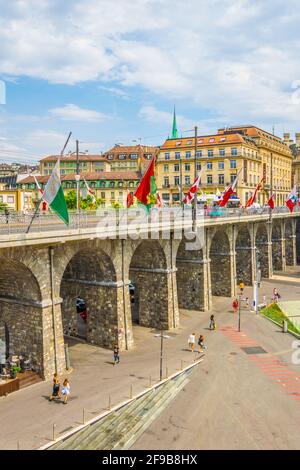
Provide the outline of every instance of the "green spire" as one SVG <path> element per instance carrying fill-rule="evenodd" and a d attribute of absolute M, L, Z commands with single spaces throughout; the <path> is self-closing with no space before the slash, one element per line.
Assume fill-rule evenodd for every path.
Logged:
<path fill-rule="evenodd" d="M 174 139 L 178 138 L 178 133 L 177 129 L 176 118 L 175 108 L 174 106 L 173 122 L 171 138 Z"/>

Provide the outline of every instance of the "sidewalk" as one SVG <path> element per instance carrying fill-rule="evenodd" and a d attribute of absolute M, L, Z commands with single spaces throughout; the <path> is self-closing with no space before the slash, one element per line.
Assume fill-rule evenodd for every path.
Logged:
<path fill-rule="evenodd" d="M 109 394 L 113 405 L 129 397 L 131 385 L 135 394 L 148 387 L 150 374 L 153 383 L 159 379 L 160 338 L 154 337 L 156 331 L 134 326 L 135 349 L 121 354 L 121 364 L 112 366 L 112 355 L 111 351 L 77 342 L 70 348 L 71 362 L 74 371 L 69 375 L 71 386 L 71 397 L 68 406 L 58 402 L 49 402 L 48 399 L 52 386 L 51 382 L 43 382 L 0 399 L 0 409 L 1 423 L 6 423 L 0 427 L 0 449 L 17 449 L 19 441 L 19 449 L 33 449 L 45 444 L 52 439 L 53 424 L 56 424 L 56 436 L 82 423 L 83 407 L 85 411 L 85 418 L 88 419 L 108 408 Z M 165 352 L 164 377 L 167 363 L 169 375 L 180 369 L 181 361 L 186 365 L 192 362 L 197 353 L 190 352 L 187 348 L 187 340 L 190 333 L 203 334 L 206 340 L 207 348 L 203 368 L 210 357 L 210 350 L 214 352 L 214 359 L 210 363 L 210 370 L 215 374 L 222 363 L 224 351 L 228 348 L 227 339 L 217 331 L 213 332 L 208 331 L 210 312 L 180 311 L 180 328 L 175 332 L 169 332 L 170 339 L 164 340 Z M 268 347 L 268 351 L 289 350 L 291 342 L 290 337 L 278 335 L 276 327 L 247 310 L 242 309 L 241 325 L 257 340 Z M 232 298 L 214 298 L 214 311 L 218 326 L 237 325 L 238 315 L 232 313 Z M 289 299 L 291 288 L 290 284 L 275 282 L 283 298 Z M 260 290 L 261 295 L 265 294 L 270 298 L 275 281 L 265 281 Z M 245 295 L 251 299 L 252 288 L 246 288 Z M 293 297 L 300 299 L 300 293 L 293 292 Z M 257 321 L 264 327 L 259 329 Z"/>

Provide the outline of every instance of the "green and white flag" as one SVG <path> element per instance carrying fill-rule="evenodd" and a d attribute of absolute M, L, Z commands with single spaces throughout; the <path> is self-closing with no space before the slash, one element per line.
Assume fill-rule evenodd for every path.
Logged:
<path fill-rule="evenodd" d="M 63 220 L 65 224 L 69 225 L 69 216 L 65 199 L 60 179 L 60 159 L 58 159 L 53 171 L 45 187 L 42 197 L 47 203 L 50 208 Z"/>

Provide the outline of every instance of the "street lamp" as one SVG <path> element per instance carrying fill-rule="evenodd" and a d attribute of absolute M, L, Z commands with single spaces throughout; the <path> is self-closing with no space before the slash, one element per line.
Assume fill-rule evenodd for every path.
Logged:
<path fill-rule="evenodd" d="M 260 253 L 258 249 L 256 248 L 255 254 L 256 258 L 256 273 L 254 285 L 253 302 L 254 310 L 257 315 L 258 312 L 258 288 L 260 287 L 261 277 L 261 271 L 260 266 L 259 255 Z"/>
<path fill-rule="evenodd" d="M 80 189 L 79 184 L 80 178 L 80 174 L 75 174 L 76 186 L 76 204 L 77 214 L 79 213 L 80 205 Z"/>
<path fill-rule="evenodd" d="M 162 381 L 163 371 L 163 339 L 168 339 L 171 337 L 163 334 L 163 330 L 161 330 L 160 334 L 156 334 L 153 336 L 158 337 L 160 337 L 161 341 L 160 358 L 160 381 Z"/>
<path fill-rule="evenodd" d="M 245 286 L 243 281 L 239 283 L 240 291 L 238 297 L 238 330 L 240 333 L 241 329 L 241 296 L 243 292 Z"/>

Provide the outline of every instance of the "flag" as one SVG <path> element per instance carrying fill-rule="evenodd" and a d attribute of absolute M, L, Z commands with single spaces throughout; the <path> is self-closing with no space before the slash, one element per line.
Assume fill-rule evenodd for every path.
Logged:
<path fill-rule="evenodd" d="M 33 177 L 38 190 L 41 194 L 43 194 L 43 190 L 39 184 L 35 175 L 34 174 L 32 175 Z"/>
<path fill-rule="evenodd" d="M 196 194 L 200 183 L 200 174 L 198 174 L 193 184 L 184 198 L 183 201 L 184 204 L 190 204 L 193 200 Z"/>
<path fill-rule="evenodd" d="M 162 200 L 158 191 L 157 190 L 156 197 L 156 203 L 155 207 L 158 209 L 161 209 L 163 204 Z"/>
<path fill-rule="evenodd" d="M 132 193 L 127 190 L 126 204 L 127 208 L 130 208 L 134 201 L 134 197 Z"/>
<path fill-rule="evenodd" d="M 152 159 L 146 172 L 139 184 L 136 190 L 134 195 L 140 203 L 144 205 L 148 213 L 152 205 L 156 203 L 156 197 L 157 189 L 154 176 L 154 171 L 155 155 Z"/>
<path fill-rule="evenodd" d="M 236 177 L 234 181 L 225 191 L 220 201 L 219 200 L 219 205 L 220 207 L 224 207 L 227 203 L 230 197 L 233 193 L 238 180 L 240 174 L 242 170 L 243 169 L 240 169 L 236 176 Z"/>
<path fill-rule="evenodd" d="M 286 199 L 286 204 L 290 211 L 291 212 L 293 212 L 294 208 L 295 207 L 297 203 L 296 186 L 297 185 L 295 185 L 288 197 L 287 201 Z"/>
<path fill-rule="evenodd" d="M 94 204 L 96 201 L 95 193 L 89 186 L 84 177 L 82 177 L 85 184 L 86 189 L 87 193 L 87 194 L 91 196 L 92 200 L 91 204 Z"/>
<path fill-rule="evenodd" d="M 69 225 L 69 216 L 65 199 L 60 179 L 60 159 L 58 159 L 56 164 L 50 177 L 45 187 L 42 197 L 47 203 L 52 210 L 63 220 L 65 224 Z"/>
<path fill-rule="evenodd" d="M 251 207 L 252 205 L 255 201 L 257 193 L 261 188 L 261 184 L 262 184 L 264 180 L 264 176 L 259 183 L 256 187 L 256 188 L 253 195 L 249 198 L 245 206 L 247 209 L 247 207 Z"/>
<path fill-rule="evenodd" d="M 274 194 L 272 194 L 270 198 L 269 198 L 267 203 L 271 209 L 274 209 L 275 205 L 274 198 Z"/>

